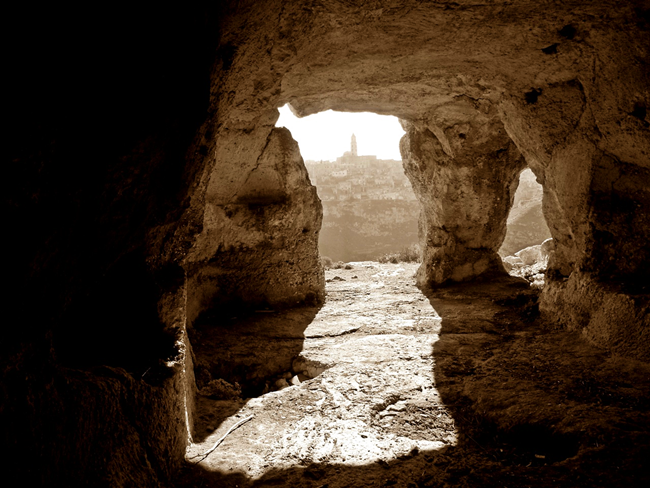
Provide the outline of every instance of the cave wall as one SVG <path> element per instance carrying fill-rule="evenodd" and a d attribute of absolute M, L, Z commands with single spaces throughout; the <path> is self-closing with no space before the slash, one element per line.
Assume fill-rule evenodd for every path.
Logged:
<path fill-rule="evenodd" d="M 650 221 L 647 210 L 650 193 L 647 122 L 632 115 L 633 111 L 620 113 L 615 126 L 624 129 L 624 134 L 613 135 L 611 120 L 599 113 L 608 102 L 605 96 L 599 106 L 592 106 L 586 99 L 583 85 L 577 81 L 547 87 L 533 103 L 507 101 L 503 106 L 517 115 L 505 114 L 505 124 L 514 140 L 523 147 L 532 148 L 526 156 L 533 170 L 544 185 L 543 210 L 556 246 L 547 271 L 548 284 L 543 293 L 540 308 L 546 318 L 580 332 L 590 342 L 618 353 L 646 360 L 650 358 L 648 343 L 650 328 L 648 286 L 646 280 L 650 263 L 647 246 Z M 611 139 L 628 138 L 624 146 L 612 145 Z M 560 123 L 557 116 L 558 110 L 565 115 Z"/>
<path fill-rule="evenodd" d="M 311 184 L 297 145 L 288 130 L 274 127 L 279 115 L 276 104 L 280 75 L 274 70 L 270 47 L 276 26 L 273 22 L 284 8 L 281 2 L 269 2 L 263 5 L 250 2 L 240 4 L 224 26 L 211 88 L 211 107 L 215 108 L 206 139 L 207 164 L 211 170 L 205 172 L 204 188 L 195 194 L 203 210 L 202 228 L 184 262 L 188 273 L 188 321 L 190 325 L 205 309 L 224 307 L 252 308 L 265 306 L 280 307 L 306 303 L 320 303 L 324 297 L 324 275 L 318 255 L 318 239 L 322 218 L 322 207 L 315 188 Z"/>
<path fill-rule="evenodd" d="M 321 303 L 324 297 L 324 275 L 318 255 L 318 239 L 322 218 L 322 207 L 315 188 L 311 184 L 297 145 L 287 129 L 264 126 L 268 131 L 264 144 L 256 158 L 247 154 L 227 153 L 228 149 L 239 150 L 242 140 L 224 136 L 225 141 L 220 138 L 221 151 L 217 151 L 219 170 L 213 173 L 207 189 L 203 230 L 187 257 L 185 266 L 188 271 L 188 289 L 187 316 L 190 323 L 204 310 L 220 306 L 263 307 L 293 306 L 302 303 Z M 222 166 L 230 166 L 229 171 L 222 171 Z"/>
<path fill-rule="evenodd" d="M 11 46 L 4 60 L 8 84 L 4 114 L 6 125 L 3 148 L 4 186 L 2 193 L 8 290 L 2 295 L 5 317 L 0 352 L 0 436 L 5 454 L 4 482 L 32 486 L 157 486 L 167 482 L 182 462 L 189 435 L 185 404 L 192 402 L 191 351 L 185 332 L 185 273 L 179 259 L 192 244 L 192 235 L 201 229 L 202 208 L 190 205 L 205 167 L 201 138 L 210 115 L 210 77 L 219 36 L 219 10 L 168 8 L 127 11 L 89 7 L 82 12 L 59 5 L 34 8 L 15 6 L 7 13 Z"/>
<path fill-rule="evenodd" d="M 405 1 L 358 4 L 347 2 L 268 3 L 261 7 L 250 5 L 241 16 L 234 16 L 225 36 L 236 51 L 230 71 L 238 91 L 229 90 L 232 113 L 250 120 L 265 107 L 290 103 L 296 114 L 307 115 L 324 110 L 370 111 L 398 116 L 412 129 L 405 142 L 407 165 L 416 133 L 438 147 L 425 158 L 440 169 L 460 141 L 444 132 L 459 134 L 477 118 L 462 108 L 468 103 L 496 107 L 499 121 L 511 142 L 500 141 L 501 148 L 514 146 L 508 166 L 518 151 L 544 187 L 543 211 L 557 248 L 551 263 L 541 307 L 545 316 L 581 333 L 593 343 L 617 353 L 648 359 L 648 292 L 642 277 L 647 274 L 648 188 L 649 23 L 649 2 L 606 1 L 593 4 L 500 2 L 488 5 L 467 1 L 448 4 Z M 443 224 L 424 220 L 423 233 L 429 241 L 428 257 L 418 275 L 421 285 L 436 285 L 455 276 L 462 279 L 499 270 L 498 258 L 469 258 L 472 269 L 453 262 L 454 249 L 466 250 L 451 238 L 444 247 L 430 232 Z M 499 168 L 502 177 L 493 176 L 503 187 L 477 192 L 468 179 L 455 174 L 456 190 L 437 193 L 469 202 L 482 194 L 486 208 L 472 207 L 488 216 L 491 202 L 507 202 L 511 170 Z M 479 172 L 471 162 L 497 162 L 488 143 L 484 155 L 476 145 L 464 171 Z M 486 220 L 488 228 L 499 228 L 503 208 Z M 423 175 L 436 173 L 428 162 L 418 171 Z M 435 198 L 429 199 L 429 215 L 437 215 Z M 492 236 L 481 255 L 491 257 Z M 445 256 L 449 263 L 440 267 L 441 260 L 432 256 Z M 240 34 L 247 43 L 237 44 Z M 453 209 L 453 203 L 437 204 Z"/>

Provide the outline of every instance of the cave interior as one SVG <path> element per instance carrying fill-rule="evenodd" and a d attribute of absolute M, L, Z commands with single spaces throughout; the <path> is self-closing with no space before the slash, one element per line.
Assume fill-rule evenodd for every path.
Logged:
<path fill-rule="evenodd" d="M 181 467 L 192 432 L 196 390 L 189 330 L 202 314 L 214 309 L 268 306 L 282 308 L 323 303 L 326 285 L 317 247 L 323 209 L 289 130 L 275 127 L 279 107 L 288 103 L 300 117 L 326 110 L 367 111 L 398 117 L 406 132 L 400 144 L 404 168 L 420 204 L 420 240 L 424 257 L 415 279 L 424 290 L 495 279 L 506 274 L 498 253 L 521 170 L 530 168 L 544 188 L 543 211 L 555 245 L 539 300 L 540 319 L 579 334 L 582 340 L 610 355 L 650 363 L 650 246 L 650 4 L 645 0 L 559 3 L 387 0 L 369 2 L 229 1 L 202 8 L 184 6 L 85 12 L 82 20 L 61 8 L 15 12 L 8 66 L 5 202 L 10 286 L 4 294 L 7 317 L 2 345 L 2 437 L 10 473 L 28 485 L 154 486 L 171 483 Z"/>

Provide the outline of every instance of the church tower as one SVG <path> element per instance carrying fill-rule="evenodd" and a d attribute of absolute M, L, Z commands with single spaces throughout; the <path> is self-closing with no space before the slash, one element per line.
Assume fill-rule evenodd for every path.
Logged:
<path fill-rule="evenodd" d="M 357 156 L 357 145 L 356 136 L 353 134 L 352 133 L 351 140 L 351 153 L 353 156 Z"/>

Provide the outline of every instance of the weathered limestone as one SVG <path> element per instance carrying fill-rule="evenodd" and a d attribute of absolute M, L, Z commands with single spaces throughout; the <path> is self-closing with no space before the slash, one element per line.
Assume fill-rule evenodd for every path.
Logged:
<path fill-rule="evenodd" d="M 423 250 L 423 262 L 418 272 L 418 284 L 425 287 L 452 281 L 465 281 L 479 276 L 505 272 L 497 252 L 503 241 L 506 231 L 506 221 L 518 182 L 518 175 L 525 165 L 525 161 L 505 132 L 494 108 L 486 101 L 473 103 L 464 100 L 455 104 L 444 105 L 426 122 L 404 123 L 407 131 L 400 144 L 405 169 L 421 204 L 420 227 L 421 246 Z"/>
<path fill-rule="evenodd" d="M 502 227 L 511 193 L 510 180 L 522 166 L 514 164 L 517 149 L 544 187 L 543 210 L 556 246 L 542 308 L 551 316 L 574 328 L 589 327 L 589 313 L 568 319 L 579 308 L 561 301 L 590 303 L 590 298 L 563 291 L 564 279 L 577 272 L 587 273 L 590 284 L 613 279 L 618 290 L 633 288 L 645 294 L 641 277 L 648 273 L 647 173 L 649 161 L 647 109 L 650 104 L 647 6 L 642 2 L 597 2 L 574 9 L 572 4 L 552 5 L 515 2 L 486 6 L 469 2 L 440 6 L 405 0 L 392 5 L 342 2 L 318 2 L 307 7 L 297 2 L 266 2 L 235 10 L 224 27 L 219 76 L 214 78 L 212 90 L 217 144 L 210 172 L 232 173 L 245 160 L 240 176 L 244 178 L 264 148 L 271 110 L 289 101 L 297 114 L 306 115 L 328 109 L 396 114 L 411 128 L 404 144 L 413 173 L 426 211 L 422 230 L 429 244 L 418 280 L 429 285 L 470 278 L 501 270 L 493 247 L 502 237 Z M 622 353 L 626 348 L 613 339 L 597 344 Z M 481 137 L 494 136 L 492 145 Z M 636 331 L 630 341 L 642 340 Z M 416 145 L 429 149 L 419 154 Z M 502 123 L 501 133 L 493 132 Z"/>
<path fill-rule="evenodd" d="M 546 86 L 533 100 L 508 98 L 503 103 L 504 125 L 544 185 L 544 213 L 554 240 L 555 249 L 549 261 L 546 285 L 540 307 L 546 317 L 581 332 L 591 342 L 607 349 L 646 360 L 650 359 L 647 277 L 650 271 L 650 250 L 646 244 L 650 238 L 650 216 L 647 210 L 650 204 L 650 140 L 647 136 L 647 122 L 628 114 L 618 114 L 619 124 L 626 127 L 624 138 L 629 139 L 624 147 L 613 147 L 610 135 L 615 130 L 602 113 L 602 122 L 597 118 L 611 94 L 601 104 L 588 99 L 580 80 Z"/>
<path fill-rule="evenodd" d="M 322 216 L 322 208 L 315 189 L 310 182 L 296 143 L 287 129 L 267 127 L 268 132 L 263 144 L 259 143 L 259 135 L 254 132 L 249 137 L 224 137 L 216 157 L 224 157 L 233 170 L 227 172 L 215 171 L 211 176 L 207 192 L 203 229 L 187 258 L 185 266 L 188 270 L 188 291 L 187 314 L 190 323 L 206 308 L 224 305 L 271 306 L 294 305 L 301 302 L 321 302 L 324 295 L 324 277 L 318 254 L 318 237 Z M 247 152 L 258 141 L 257 155 Z M 242 150 L 238 148 L 245 141 L 251 144 Z"/>

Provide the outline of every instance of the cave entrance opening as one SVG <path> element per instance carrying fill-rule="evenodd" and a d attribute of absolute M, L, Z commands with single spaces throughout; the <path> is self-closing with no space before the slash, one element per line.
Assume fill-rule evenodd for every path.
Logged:
<path fill-rule="evenodd" d="M 287 307 L 283 304 L 237 302 L 229 306 L 217 306 L 204 310 L 191 324 L 190 335 L 196 359 L 194 371 L 199 394 L 199 416 L 205 413 L 214 400 L 233 401 L 233 409 L 242 407 L 240 400 L 260 397 L 315 378 L 341 361 L 330 351 L 325 359 L 316 354 L 314 344 L 321 336 L 337 337 L 355 332 L 370 314 L 384 307 L 386 317 L 403 327 L 413 325 L 424 334 L 425 324 L 436 320 L 435 313 L 416 289 L 412 279 L 417 265 L 419 203 L 404 170 L 399 145 L 404 132 L 397 118 L 368 112 L 358 113 L 326 111 L 299 119 L 286 104 L 279 109 L 280 115 L 275 127 L 285 127 L 289 131 L 277 129 L 273 134 L 283 138 L 283 147 L 288 146 L 287 137 L 297 141 L 303 161 L 323 207 L 323 225 L 320 232 L 319 250 L 326 269 L 339 273 L 338 280 L 357 283 L 356 299 L 352 300 L 347 292 L 335 289 L 341 284 L 327 276 L 328 303 L 325 307 L 305 301 L 298 306 Z M 260 211 L 265 206 L 283 206 L 284 202 L 266 202 L 252 190 L 246 200 L 228 208 L 232 213 Z M 401 287 L 399 293 L 417 296 L 418 313 L 411 317 L 412 310 L 404 304 L 396 306 L 396 296 L 387 291 L 387 284 Z M 389 271 L 369 263 L 345 264 L 354 261 L 395 260 L 403 256 L 413 262 Z M 208 413 L 208 421 L 198 423 L 196 439 L 205 438 L 219 421 L 217 416 Z M 258 170 L 260 181 L 273 181 L 272 172 Z M 252 188 L 260 193 L 268 187 L 258 182 Z M 337 320 L 343 310 L 354 320 Z M 359 302 L 353 310 L 349 303 L 354 301 Z M 288 255 L 287 262 L 296 258 Z"/>
<path fill-rule="evenodd" d="M 415 448 L 434 452 L 458 442 L 457 416 L 454 411 L 453 391 L 438 388 L 434 377 L 453 376 L 460 365 L 444 364 L 448 343 L 439 345 L 441 333 L 455 331 L 453 317 L 475 300 L 471 286 L 464 299 L 423 293 L 416 284 L 468 281 L 482 273 L 503 272 L 495 251 L 504 235 L 506 208 L 525 163 L 494 113 L 486 123 L 464 128 L 455 138 L 456 120 L 447 134 L 412 121 L 402 123 L 409 128 L 405 138 L 400 130 L 393 144 L 395 152 L 400 145 L 406 161 L 399 154 L 392 158 L 408 189 L 414 184 L 414 243 L 418 237 L 418 215 L 423 207 L 428 228 L 425 272 L 416 271 L 417 264 L 359 262 L 326 271 L 327 300 L 323 306 L 286 311 L 272 307 L 257 309 L 242 321 L 241 314 L 204 316 L 207 324 L 195 323 L 193 344 L 197 338 L 195 373 L 199 390 L 195 441 L 187 456 L 198 456 L 223 429 L 255 414 L 270 444 L 282 434 L 283 448 L 275 444 L 274 460 L 288 465 L 308 451 L 328 453 L 317 461 L 323 464 L 350 462 L 371 465 L 394 451 L 384 440 L 390 431 L 407 440 L 398 448 L 406 456 Z M 303 129 L 333 154 L 312 155 L 300 128 L 286 119 L 290 108 L 282 107 L 282 115 L 266 141 L 265 156 L 257 159 L 256 170 L 275 159 L 289 162 L 311 194 L 312 218 L 323 204 L 323 231 L 328 230 L 328 202 L 358 210 L 360 202 L 347 179 L 357 175 L 365 180 L 379 154 L 364 162 L 363 137 L 359 127 L 347 127 L 339 122 L 332 126 Z M 233 462 L 232 452 L 219 451 L 209 458 L 214 469 L 253 470 Z M 250 190 L 239 212 L 259 211 L 266 205 Z M 485 202 L 499 203 L 498 231 L 491 230 L 482 219 L 491 215 Z M 491 298 L 476 302 L 471 312 L 480 318 L 495 305 Z M 354 230 L 372 225 L 362 212 L 352 226 Z M 321 198 L 319 204 L 301 163 L 302 159 Z M 242 443 L 239 448 L 246 453 L 266 443 L 256 440 L 255 446 Z M 300 269 L 321 273 L 316 259 Z M 249 179 L 245 182 L 259 193 L 268 188 Z M 280 254 L 292 245 L 287 238 L 273 251 Z M 364 446 L 334 453 L 332 445 Z M 334 128 L 343 132 L 339 148 L 333 138 Z M 379 260 L 377 254 L 367 259 L 333 258 L 342 261 Z M 489 152 L 482 144 L 484 136 L 494 141 Z M 315 239 L 309 242 L 311 256 L 317 258 Z M 507 294 L 497 282 L 492 289 L 495 294 Z M 422 419 L 435 415 L 436 422 L 424 426 Z M 523 282 L 516 291 L 534 294 Z M 384 167 L 371 184 L 390 173 Z M 257 467 L 256 476 L 267 471 L 269 464 Z M 213 348 L 206 335 L 216 330 Z M 349 245 L 351 238 L 339 235 L 338 241 Z M 471 238 L 485 226 L 487 235 Z M 485 323 L 472 318 L 468 326 Z M 305 206 L 292 205 L 303 214 Z M 484 296 L 485 283 L 478 284 Z M 320 241 L 320 253 L 327 255 Z"/>
<path fill-rule="evenodd" d="M 225 316 L 221 310 L 212 317 L 205 313 L 194 325 L 197 385 L 199 389 L 194 440 L 187 453 L 188 460 L 200 459 L 203 469 L 217 473 L 236 471 L 257 479 L 300 468 L 327 470 L 331 466 L 353 465 L 372 471 L 377 463 L 386 464 L 397 457 L 413 457 L 421 451 L 433 456 L 458 442 L 455 420 L 434 381 L 433 345 L 437 342 L 442 321 L 425 295 L 416 286 L 414 276 L 419 263 L 376 263 L 383 254 L 398 254 L 404 244 L 350 256 L 326 250 L 321 238 L 320 253 L 349 264 L 325 271 L 327 299 L 321 307 L 263 308 L 244 318 L 240 313 Z M 323 237 L 330 228 L 327 217 L 349 215 L 347 232 L 333 233 L 342 244 L 349 244 L 355 232 L 363 245 L 388 233 L 403 238 L 406 231 L 396 225 L 410 219 L 410 246 L 417 244 L 420 204 L 405 174 L 398 147 L 403 133 L 397 119 L 393 118 L 392 155 L 367 148 L 362 125 L 357 114 L 341 114 L 353 121 L 349 127 L 343 121 L 324 129 L 308 128 L 331 152 L 312 155 L 300 129 L 281 117 L 276 126 L 289 128 L 299 147 L 323 207 Z M 228 429 L 252 417 L 248 433 L 203 460 L 208 449 Z M 291 151 L 291 165 L 300 167 L 300 162 Z M 408 204 L 410 214 L 394 215 Z M 217 330 L 213 348 L 207 336 Z M 371 232 L 381 225 L 384 229 L 375 236 Z M 317 261 L 310 271 L 321 273 Z M 275 128 L 275 133 L 286 135 L 289 131 Z M 296 145 L 284 138 L 284 148 Z M 333 140 L 340 131 L 340 141 Z"/>
<path fill-rule="evenodd" d="M 508 217 L 506 235 L 499 251 L 506 269 L 511 275 L 521 277 L 529 281 L 534 286 L 540 288 L 544 286 L 544 276 L 552 246 L 551 234 L 543 212 L 543 188 L 530 168 L 526 168 L 519 174 L 518 185 Z"/>
<path fill-rule="evenodd" d="M 298 144 L 312 183 L 317 189 L 323 208 L 323 221 L 319 237 L 319 251 L 326 267 L 338 266 L 355 261 L 415 261 L 419 260 L 418 226 L 419 204 L 403 168 L 398 142 L 405 133 L 396 117 L 366 112 L 338 112 L 330 110 L 301 118 L 294 116 L 289 105 L 279 108 L 280 117 L 275 125 L 287 127 Z"/>

